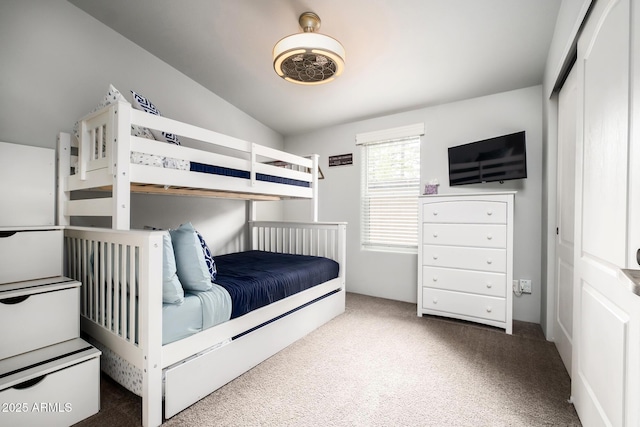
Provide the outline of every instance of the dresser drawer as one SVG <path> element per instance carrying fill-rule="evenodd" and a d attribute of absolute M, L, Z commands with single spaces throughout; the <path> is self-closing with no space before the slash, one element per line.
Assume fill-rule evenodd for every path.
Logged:
<path fill-rule="evenodd" d="M 496 273 L 444 268 L 422 266 L 422 286 L 427 287 L 478 294 L 497 297 L 506 297 L 506 275 L 503 273 Z"/>
<path fill-rule="evenodd" d="M 466 246 L 498 248 L 506 248 L 507 236 L 506 224 L 456 224 L 434 223 L 423 223 L 423 243 L 428 244 L 443 245 Z"/>
<path fill-rule="evenodd" d="M 100 408 L 100 378 L 99 351 L 80 339 L 76 339 L 27 354 L 0 361 L 0 425 L 11 426 L 70 426 L 98 412 Z"/>
<path fill-rule="evenodd" d="M 423 288 L 423 296 L 422 301 L 423 309 L 467 316 L 502 322 L 506 321 L 506 302 L 504 298 L 500 298 L 463 293 L 451 291 L 427 288 Z"/>
<path fill-rule="evenodd" d="M 6 358 L 64 341 L 79 337 L 79 326 L 80 320 L 79 305 L 80 283 L 64 277 L 0 285 L 0 336 L 2 340 L 0 347 L 0 359 Z"/>
<path fill-rule="evenodd" d="M 456 268 L 504 273 L 506 270 L 506 249 L 462 247 L 451 246 L 423 245 L 422 264 L 428 266 Z"/>
<path fill-rule="evenodd" d="M 423 207 L 423 222 L 452 223 L 484 223 L 505 224 L 507 220 L 507 205 L 505 202 L 476 200 L 466 200 L 462 201 L 441 201 L 425 203 Z"/>
<path fill-rule="evenodd" d="M 62 229 L 53 229 L 49 230 L 0 230 L 0 284 L 15 282 L 62 275 L 62 262 L 63 244 Z"/>

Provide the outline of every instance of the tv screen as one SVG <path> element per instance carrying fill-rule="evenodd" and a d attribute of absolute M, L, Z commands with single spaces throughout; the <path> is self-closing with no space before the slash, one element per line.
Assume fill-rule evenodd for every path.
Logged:
<path fill-rule="evenodd" d="M 525 131 L 501 136 L 462 145 L 448 148 L 450 186 L 488 182 L 502 181 L 525 178 L 527 177 Z"/>

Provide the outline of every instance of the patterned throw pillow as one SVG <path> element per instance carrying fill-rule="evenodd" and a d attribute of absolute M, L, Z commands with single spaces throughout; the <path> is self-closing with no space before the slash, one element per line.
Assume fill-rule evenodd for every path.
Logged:
<path fill-rule="evenodd" d="M 210 250 L 201 234 L 196 230 L 196 234 L 201 244 L 204 256 L 211 278 L 211 282 L 214 282 L 217 274 L 217 270 L 216 266 L 215 261 Z"/>
<path fill-rule="evenodd" d="M 159 116 L 163 116 L 152 102 L 146 98 L 132 90 L 131 91 L 134 103 L 133 104 L 136 109 Z M 167 157 L 165 159 L 164 167 L 173 169 L 186 170 L 190 170 L 190 161 Z M 151 132 L 157 140 L 163 140 L 171 144 L 181 145 L 177 136 L 173 134 L 152 129 Z"/>

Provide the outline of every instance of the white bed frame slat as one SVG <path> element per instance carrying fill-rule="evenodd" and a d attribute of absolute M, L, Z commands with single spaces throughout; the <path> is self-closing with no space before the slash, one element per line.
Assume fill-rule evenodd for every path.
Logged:
<path fill-rule="evenodd" d="M 135 124 L 149 128 L 164 131 L 173 134 L 196 140 L 217 146 L 224 147 L 244 152 L 251 152 L 251 147 L 249 142 L 213 131 L 171 119 L 146 113 L 142 111 L 133 109 L 129 104 L 121 103 L 120 104 L 129 106 L 131 121 Z"/>

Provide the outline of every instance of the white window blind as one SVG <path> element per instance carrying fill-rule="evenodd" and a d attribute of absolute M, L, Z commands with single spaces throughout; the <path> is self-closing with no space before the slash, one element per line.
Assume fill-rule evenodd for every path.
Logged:
<path fill-rule="evenodd" d="M 418 197 L 420 193 L 420 136 L 413 136 L 381 141 L 361 143 L 363 150 L 363 157 L 361 199 L 362 203 L 361 210 L 362 221 L 361 242 L 363 249 L 415 252 L 417 250 L 418 216 Z"/>

